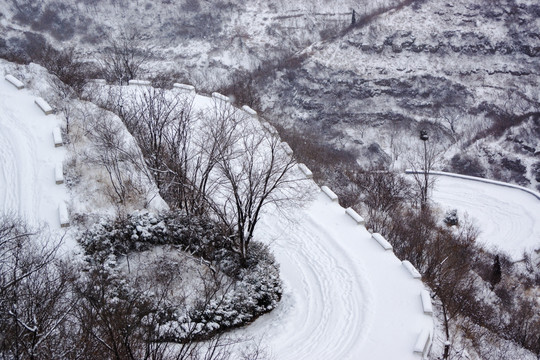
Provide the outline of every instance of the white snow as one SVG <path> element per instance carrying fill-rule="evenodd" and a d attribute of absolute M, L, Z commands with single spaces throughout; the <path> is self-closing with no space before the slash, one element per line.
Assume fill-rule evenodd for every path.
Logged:
<path fill-rule="evenodd" d="M 98 85 L 106 85 L 107 83 L 105 79 L 90 79 L 89 78 L 88 83 L 90 83 Z"/>
<path fill-rule="evenodd" d="M 69 226 L 69 215 L 66 204 L 63 202 L 62 201 L 59 205 L 58 210 L 59 216 L 59 220 L 61 227 L 65 227 Z"/>
<path fill-rule="evenodd" d="M 49 115 L 53 113 L 54 111 L 53 109 L 43 98 L 39 97 L 35 99 L 35 104 L 42 110 L 45 115 Z"/>
<path fill-rule="evenodd" d="M 191 93 L 193 93 L 193 95 L 196 91 L 195 87 L 191 85 L 178 83 L 174 83 L 173 86 L 174 88 L 184 92 Z"/>
<path fill-rule="evenodd" d="M 63 164 L 59 162 L 59 163 L 56 164 L 55 169 L 55 183 L 59 185 L 64 183 L 63 168 Z"/>
<path fill-rule="evenodd" d="M 277 135 L 278 133 L 274 126 L 267 122 L 262 122 L 261 124 L 270 134 Z"/>
<path fill-rule="evenodd" d="M 291 156 L 293 155 L 293 151 L 291 147 L 290 147 L 288 143 L 284 142 L 282 142 L 281 145 L 287 155 Z"/>
<path fill-rule="evenodd" d="M 300 163 L 297 165 L 298 167 L 306 177 L 310 179 L 313 178 L 313 174 L 312 171 L 304 164 Z"/>
<path fill-rule="evenodd" d="M 377 233 L 373 233 L 372 236 L 373 239 L 378 242 L 381 247 L 385 250 L 392 250 L 393 248 L 392 246 L 381 234 Z"/>
<path fill-rule="evenodd" d="M 358 214 L 355 210 L 349 207 L 345 211 L 346 214 L 354 220 L 357 224 L 361 225 L 365 225 L 365 221 L 363 217 Z"/>
<path fill-rule="evenodd" d="M 413 265 L 407 260 L 403 260 L 402 263 L 402 264 L 412 277 L 416 279 L 421 279 L 421 275 Z"/>
<path fill-rule="evenodd" d="M 417 339 L 417 341 L 413 350 L 417 353 L 424 354 L 422 355 L 427 354 L 429 346 L 430 339 L 431 333 L 426 329 L 424 329 L 419 335 Z"/>
<path fill-rule="evenodd" d="M 322 186 L 321 189 L 325 195 L 333 201 L 336 202 L 338 201 L 338 197 L 330 188 L 326 186 Z"/>
<path fill-rule="evenodd" d="M 5 80 L 6 80 L 9 82 L 19 90 L 23 88 L 24 88 L 24 84 L 19 80 L 12 75 L 9 75 L 9 74 L 5 76 Z"/>
<path fill-rule="evenodd" d="M 270 245 L 280 265 L 284 286 L 283 298 L 277 309 L 259 319 L 251 325 L 238 331 L 264 340 L 276 359 L 356 359 L 360 358 L 383 359 L 420 359 L 422 354 L 414 353 L 419 334 L 428 334 L 424 349 L 428 348 L 433 328 L 433 318 L 424 312 L 420 294 L 424 287 L 422 282 L 410 276 L 392 252 L 384 251 L 367 230 L 351 219 L 337 202 L 330 199 L 311 180 L 306 180 L 306 189 L 313 193 L 306 205 L 266 212 L 261 220 L 256 236 Z M 51 228 L 60 229 L 60 222 L 69 222 L 66 202 L 68 198 L 64 185 L 55 185 L 55 167 L 64 157 L 64 148 L 55 148 L 49 138 L 54 128 L 60 125 L 57 116 L 45 116 L 32 103 L 34 98 L 27 89 L 19 91 L 4 81 L 0 86 L 0 158 L 2 166 L 0 176 L 0 203 L 4 211 L 14 210 L 33 223 L 47 222 Z M 206 98 L 197 102 L 210 104 L 213 100 Z M 300 169 L 296 169 L 299 177 L 304 177 Z"/>
<path fill-rule="evenodd" d="M 244 105 L 242 108 L 246 113 L 254 118 L 258 118 L 256 117 L 258 116 L 256 111 L 247 105 Z"/>
<path fill-rule="evenodd" d="M 0 85 L 0 208 L 3 213 L 13 213 L 25 219 L 30 225 L 37 226 L 46 223 L 51 230 L 60 230 L 58 207 L 60 203 L 64 203 L 68 198 L 65 186 L 56 184 L 55 169 L 58 163 L 62 163 L 66 151 L 62 148 L 56 148 L 51 140 L 53 129 L 59 126 L 59 119 L 55 116 L 47 116 L 34 105 L 35 96 L 26 89 L 18 90 L 3 80 Z"/>
<path fill-rule="evenodd" d="M 433 195 L 433 200 L 441 205 L 446 209 L 457 209 L 461 220 L 466 213 L 479 227 L 481 232 L 477 241 L 492 250 L 500 250 L 510 255 L 513 260 L 520 260 L 524 253 L 540 248 L 540 200 L 534 195 L 515 187 L 511 187 L 492 182 L 445 176 L 438 175 L 436 179 Z"/>
<path fill-rule="evenodd" d="M 283 212 L 275 211 L 267 213 L 262 219 L 256 236 L 270 245 L 280 265 L 284 288 L 283 298 L 277 309 L 240 331 L 254 337 L 260 336 L 275 358 L 280 360 L 323 359 L 420 359 L 422 355 L 414 352 L 419 333 L 432 334 L 433 324 L 432 316 L 424 314 L 420 293 L 425 288 L 422 282 L 413 278 L 404 270 L 400 260 L 391 252 L 384 251 L 365 228 L 350 220 L 339 203 L 331 201 L 322 191 L 313 190 L 315 198 L 303 208 L 296 208 Z"/>
<path fill-rule="evenodd" d="M 59 147 L 63 145 L 63 142 L 60 128 L 59 127 L 55 127 L 52 132 L 53 136 L 54 145 L 55 147 Z"/>
<path fill-rule="evenodd" d="M 433 312 L 433 308 L 431 298 L 429 292 L 426 290 L 422 290 L 421 293 L 421 298 L 423 309 L 425 314 L 432 314 Z"/>
<path fill-rule="evenodd" d="M 129 85 L 134 86 L 150 86 L 151 84 L 151 82 L 147 80 L 139 80 L 133 79 L 135 80 L 129 80 Z"/>
<path fill-rule="evenodd" d="M 212 95 L 213 98 L 219 100 L 226 102 L 230 102 L 230 98 L 224 95 L 217 92 L 213 92 Z"/>

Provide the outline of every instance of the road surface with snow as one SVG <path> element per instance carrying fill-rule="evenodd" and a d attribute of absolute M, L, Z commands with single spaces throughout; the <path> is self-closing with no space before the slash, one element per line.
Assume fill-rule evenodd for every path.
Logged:
<path fill-rule="evenodd" d="M 18 90 L 5 80 L 3 76 L 0 81 L 0 208 L 5 215 L 11 213 L 24 219 L 33 226 L 46 225 L 53 230 L 60 229 L 58 210 L 59 203 L 67 199 L 67 194 L 64 185 L 57 185 L 55 181 L 55 166 L 63 161 L 65 153 L 63 147 L 55 147 L 53 139 L 53 129 L 59 125 L 59 119 L 53 115 L 46 116 L 34 102 L 36 97 L 27 90 Z"/>
<path fill-rule="evenodd" d="M 386 251 L 374 240 L 364 226 L 358 224 L 345 214 L 345 210 L 319 190 L 314 190 L 314 198 L 303 208 L 265 214 L 257 234 L 269 243 L 280 264 L 284 288 L 283 300 L 275 311 L 262 317 L 246 329 L 246 334 L 263 337 L 264 343 L 277 360 L 319 359 L 420 359 L 420 355 L 413 352 L 413 347 L 423 329 L 433 330 L 432 317 L 424 314 L 420 294 L 424 286 L 419 280 L 415 280 L 391 251 Z"/>
<path fill-rule="evenodd" d="M 468 179 L 445 176 L 437 176 L 433 193 L 433 200 L 446 209 L 458 209 L 458 214 L 462 219 L 465 213 L 476 222 L 481 231 L 478 241 L 490 249 L 497 249 L 506 253 L 514 260 L 522 259 L 524 250 L 528 252 L 540 248 L 540 200 L 533 195 L 518 189 L 492 183 L 487 183 Z"/>

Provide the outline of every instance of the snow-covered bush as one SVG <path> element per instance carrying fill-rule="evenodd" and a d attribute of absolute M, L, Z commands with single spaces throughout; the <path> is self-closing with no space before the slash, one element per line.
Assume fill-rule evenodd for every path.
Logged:
<path fill-rule="evenodd" d="M 454 209 L 447 211 L 443 220 L 446 225 L 449 226 L 455 226 L 459 224 L 459 218 L 457 213 L 457 209 Z"/>
<path fill-rule="evenodd" d="M 240 260 L 240 256 L 234 251 L 228 236 L 211 220 L 174 212 L 158 216 L 147 212 L 138 212 L 121 219 L 101 221 L 88 230 L 81 233 L 78 239 L 86 254 L 89 274 L 108 274 L 107 278 L 123 286 L 116 287 L 124 294 L 135 293 L 153 303 L 149 305 L 145 317 L 152 316 L 158 329 L 159 337 L 166 340 L 182 342 L 190 340 L 207 338 L 226 329 L 243 325 L 254 320 L 259 316 L 275 308 L 281 297 L 282 291 L 278 265 L 266 246 L 260 243 L 254 242 L 244 265 Z M 152 291 L 142 291 L 138 281 L 127 281 L 128 277 L 120 264 L 132 254 L 150 250 L 160 246 L 171 246 L 179 249 L 206 266 L 206 275 L 202 274 L 200 280 L 203 290 L 197 291 L 196 298 L 173 306 L 173 301 L 163 300 Z M 168 274 L 172 279 L 186 274 Z M 120 301 L 124 296 L 109 296 Z M 174 266 L 171 271 L 176 271 Z"/>

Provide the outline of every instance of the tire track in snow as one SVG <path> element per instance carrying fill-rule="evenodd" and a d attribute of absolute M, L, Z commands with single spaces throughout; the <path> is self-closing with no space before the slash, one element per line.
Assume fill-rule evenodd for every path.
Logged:
<path fill-rule="evenodd" d="M 340 308 L 341 318 L 336 319 L 341 322 L 338 331 L 330 328 L 330 334 L 334 339 L 332 340 L 333 348 L 328 348 L 328 352 L 321 354 L 326 358 L 332 358 L 332 357 L 344 359 L 348 354 L 350 357 L 350 350 L 356 342 L 360 342 L 363 336 L 368 330 L 372 319 L 368 317 L 367 309 L 371 308 L 371 289 L 365 289 L 369 288 L 367 279 L 359 273 L 348 255 L 343 250 L 336 241 L 336 237 L 331 235 L 316 219 L 309 217 L 310 229 L 317 229 L 317 233 L 320 234 L 318 244 L 322 244 L 326 245 L 326 250 L 319 246 L 321 251 L 334 256 L 329 256 L 329 261 L 325 266 L 326 269 L 332 269 L 332 273 L 337 276 L 338 283 L 331 281 L 326 284 L 328 288 L 333 290 L 340 289 L 341 299 L 345 308 Z M 336 294 L 329 292 L 327 297 L 322 300 L 327 304 Z M 321 335 L 320 341 L 328 341 L 328 328 L 325 335 L 321 331 Z M 333 318 L 331 317 L 324 321 L 328 324 L 332 322 Z M 336 259 L 341 260 L 339 265 Z M 358 291 L 354 291 L 355 287 Z"/>
<path fill-rule="evenodd" d="M 29 129 L 16 113 L 13 112 L 9 104 L 2 103 L 3 116 L 1 122 L 2 123 L 3 143 L 3 156 L 6 160 L 4 164 L 8 164 L 5 171 L 5 190 L 4 213 L 16 211 L 16 214 L 32 225 L 38 225 L 41 187 L 39 180 L 38 171 L 41 165 L 38 161 L 39 155 L 34 132 Z"/>
<path fill-rule="evenodd" d="M 339 240 L 325 230 L 325 225 L 304 211 L 299 211 L 290 221 L 283 221 L 278 218 L 264 218 L 261 231 L 267 234 L 271 233 L 276 239 L 271 245 L 281 266 L 284 285 L 284 294 L 282 302 L 274 312 L 266 316 L 280 319 L 271 321 L 264 318 L 249 327 L 250 333 L 265 333 L 264 338 L 270 339 L 276 358 L 281 360 L 306 359 L 356 359 L 357 354 L 354 350 L 362 341 L 370 327 L 372 311 L 369 311 L 372 304 L 370 284 L 359 270 L 361 264 L 355 263 L 339 244 Z M 276 323 L 280 325 L 280 330 L 274 329 Z M 263 323 L 260 329 L 257 323 Z"/>
<path fill-rule="evenodd" d="M 52 129 L 60 123 L 55 115 L 45 116 L 34 103 L 35 97 L 27 90 L 17 90 L 6 82 L 0 82 L 0 160 L 0 209 L 5 213 L 13 213 L 25 220 L 29 225 L 38 226 L 48 224 L 50 229 L 60 230 L 60 225 L 58 219 L 58 203 L 68 198 L 65 186 L 55 184 L 54 169 L 56 164 L 63 161 L 65 150 L 61 148 L 55 148 L 52 141 Z"/>
<path fill-rule="evenodd" d="M 509 254 L 515 260 L 519 260 L 522 256 L 524 250 L 530 250 L 540 247 L 540 202 L 532 195 L 520 190 L 495 184 L 481 182 L 467 179 L 442 176 L 437 176 L 433 197 L 434 201 L 446 208 L 454 208 L 459 210 L 461 218 L 466 211 L 480 228 L 479 242 L 484 244 L 489 248 L 496 248 Z"/>
<path fill-rule="evenodd" d="M 7 126 L 3 126 L 0 133 L 0 162 L 2 165 L 2 181 L 0 184 L 0 193 L 3 213 L 6 214 L 14 211 L 18 206 L 19 183 L 18 174 L 15 168 L 15 156 L 13 152 L 13 147 L 11 143 L 11 139 L 10 132 Z M 0 124 L 8 124 L 3 117 L 0 120 Z"/>

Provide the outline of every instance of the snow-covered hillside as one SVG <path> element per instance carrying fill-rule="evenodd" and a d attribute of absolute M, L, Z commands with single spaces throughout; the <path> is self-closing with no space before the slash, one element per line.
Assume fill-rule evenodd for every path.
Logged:
<path fill-rule="evenodd" d="M 531 1 L 507 0 L 499 2 L 462 0 L 458 1 L 430 0 L 417 2 L 374 18 L 363 26 L 352 30 L 340 38 L 316 43 L 297 56 L 291 66 L 282 68 L 275 75 L 261 80 L 261 104 L 270 117 L 286 128 L 299 129 L 310 137 L 321 137 L 333 148 L 348 150 L 365 166 L 374 163 L 407 168 L 407 156 L 416 151 L 419 129 L 426 129 L 436 145 L 447 150 L 445 162 L 454 172 L 476 171 L 484 176 L 536 188 L 537 182 L 533 164 L 538 162 L 539 93 L 540 73 L 538 69 L 540 12 L 537 4 Z M 449 161 L 456 153 L 473 158 L 476 164 L 467 170 L 459 160 Z"/>
<path fill-rule="evenodd" d="M 269 60 L 279 60 L 330 34 L 334 34 L 350 25 L 352 9 L 361 14 L 382 6 L 394 4 L 396 0 L 386 0 L 377 2 L 348 0 L 339 2 L 317 1 L 296 2 L 251 0 L 247 1 L 195 0 L 173 1 L 115 1 L 103 0 L 95 2 L 49 0 L 41 2 L 2 0 L 1 5 L 0 28 L 5 35 L 0 44 L 0 53 L 13 49 L 29 46 L 34 50 L 46 39 L 59 47 L 70 47 L 90 61 L 101 61 L 104 47 L 109 47 L 113 41 L 122 41 L 123 36 L 135 35 L 132 44 L 152 52 L 144 66 L 145 76 L 171 71 L 183 80 L 208 89 L 226 83 L 235 71 L 253 70 Z"/>
<path fill-rule="evenodd" d="M 415 193 L 399 173 L 406 168 L 421 169 L 429 149 L 431 169 L 484 177 L 540 190 L 540 7 L 536 0 L 433 0 L 331 1 L 191 0 L 171 1 L 81 0 L 0 1 L 0 56 L 14 62 L 0 62 L 0 206 L 4 213 L 14 212 L 35 225 L 46 224 L 60 235 L 59 206 L 65 202 L 76 223 L 89 225 L 103 215 L 124 216 L 140 208 L 167 209 L 168 196 L 182 193 L 190 170 L 198 177 L 201 166 L 172 168 L 159 147 L 143 147 L 145 129 L 135 126 L 155 93 L 132 95 L 145 87 L 120 87 L 135 78 L 149 80 L 163 93 L 174 94 L 173 81 L 196 85 L 183 102 L 180 118 L 196 119 L 182 150 L 205 154 L 206 142 L 200 128 L 212 128 L 212 113 L 204 108 L 237 102 L 234 112 L 254 124 L 248 134 L 267 134 L 253 115 L 238 108 L 247 103 L 279 131 L 280 135 L 266 123 L 280 155 L 309 165 L 318 184 L 331 184 L 345 205 L 365 209 L 369 225 L 381 232 L 422 271 L 435 301 L 435 323 L 443 317 L 438 310 L 451 312 L 445 332 L 433 330 L 433 317 L 424 314 L 420 294 L 425 285 L 411 276 L 391 251 L 383 251 L 364 226 L 355 224 L 335 202 L 330 201 L 310 179 L 305 189 L 313 197 L 301 206 L 284 209 L 266 208 L 255 236 L 273 249 L 281 266 L 284 290 L 281 306 L 237 333 L 260 338 L 277 360 L 303 358 L 338 359 L 373 358 L 396 359 L 418 358 L 424 343 L 418 338 L 434 336 L 435 356 L 442 356 L 443 343 L 450 340 L 452 356 L 464 358 L 484 357 L 489 344 L 506 344 L 503 350 L 489 358 L 508 357 L 514 348 L 539 353 L 540 318 L 536 312 L 540 278 L 538 272 L 539 202 L 532 197 L 506 187 L 441 177 L 432 196 L 445 209 L 457 209 L 461 220 L 467 212 L 480 229 L 479 248 L 457 236 L 473 228 L 440 226 L 443 213 L 420 211 Z M 195 209 L 218 203 L 231 214 L 231 183 L 216 181 L 201 193 L 225 200 L 196 203 Z M 57 115 L 45 116 L 33 102 L 39 95 L 60 109 Z M 62 125 L 69 146 L 54 148 L 52 132 Z M 3 80 L 3 72 L 17 75 L 28 87 L 20 91 Z M 112 105 L 93 97 L 102 91 L 123 100 Z M 108 79 L 108 87 L 96 82 L 82 91 L 89 77 Z M 222 170 L 210 165 L 208 181 L 218 180 Z M 214 90 L 227 95 L 221 100 L 203 95 Z M 252 159 L 265 157 L 261 147 L 253 147 Z M 245 153 L 235 144 L 229 148 L 240 160 Z M 429 142 L 420 142 L 419 130 L 428 130 Z M 67 185 L 54 183 L 58 174 L 66 176 Z M 229 170 L 238 170 L 241 160 L 231 165 Z M 500 320 L 488 318 L 487 314 L 500 314 Z M 129 115 L 127 107 L 140 106 Z M 291 145 L 283 147 L 279 136 Z"/>

